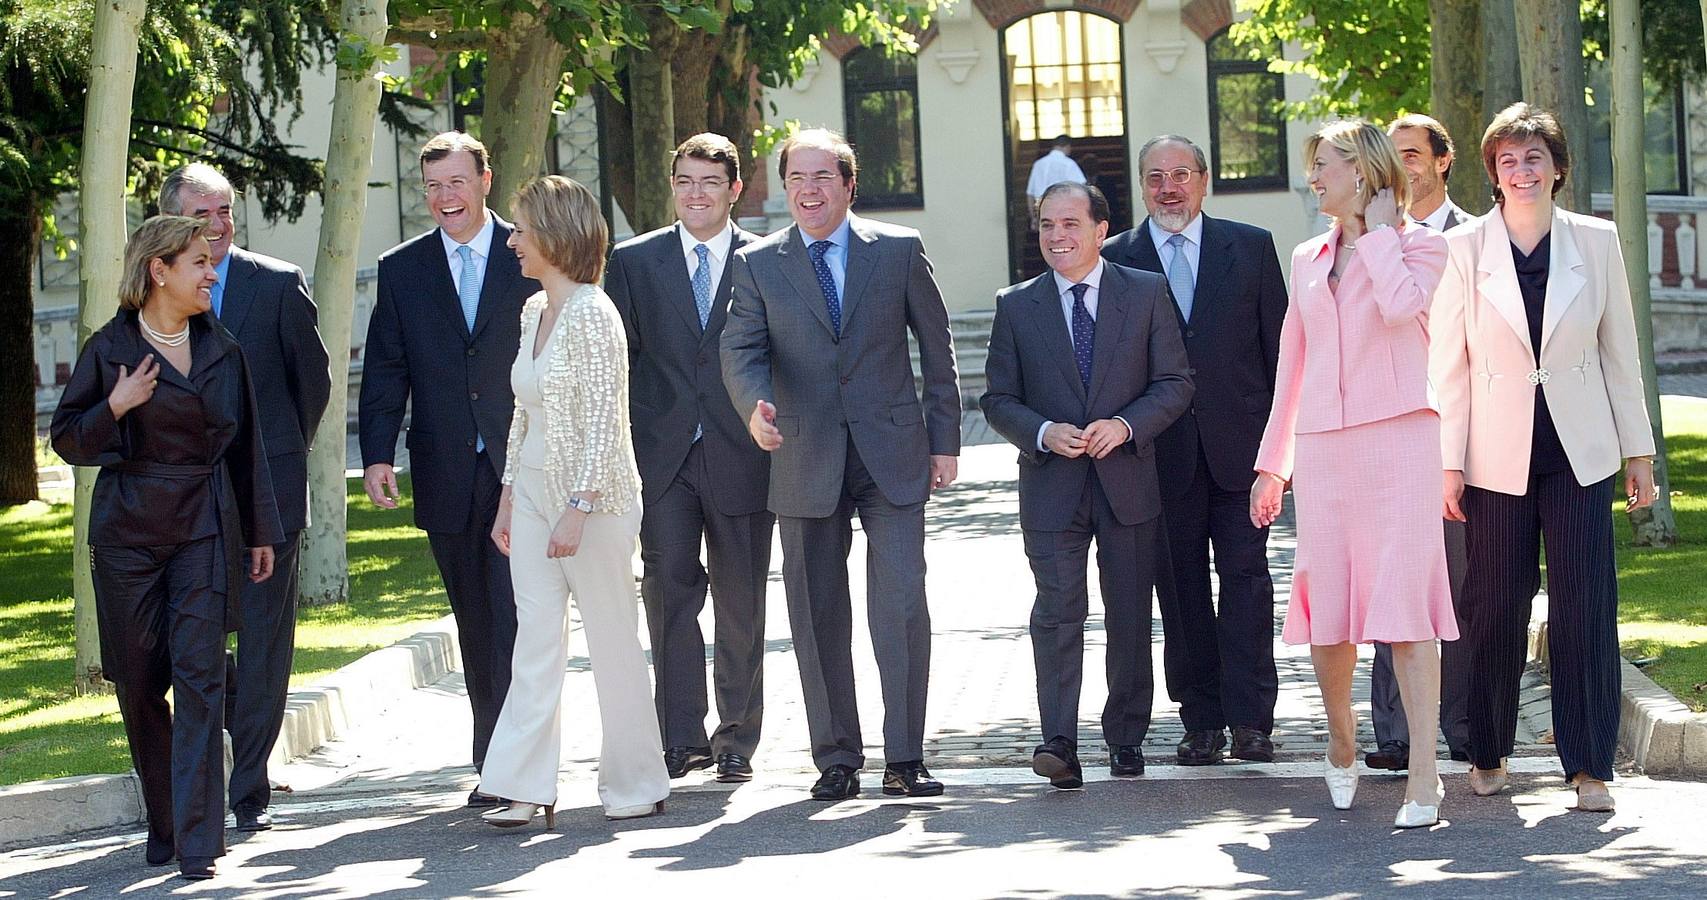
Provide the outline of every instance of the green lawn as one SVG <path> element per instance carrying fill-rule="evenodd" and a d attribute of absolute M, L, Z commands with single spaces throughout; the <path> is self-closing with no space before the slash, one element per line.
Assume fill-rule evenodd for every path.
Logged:
<path fill-rule="evenodd" d="M 70 561 L 71 519 L 69 491 L 49 500 L 0 511 L 0 784 L 79 774 L 128 771 L 130 762 L 115 704 L 110 696 L 75 697 L 72 692 L 73 646 Z M 350 539 L 351 603 L 300 610 L 293 684 L 313 680 L 373 650 L 397 641 L 448 610 L 424 534 L 412 528 L 407 500 L 395 511 L 375 511 L 363 496 L 359 480 L 350 482 Z"/>

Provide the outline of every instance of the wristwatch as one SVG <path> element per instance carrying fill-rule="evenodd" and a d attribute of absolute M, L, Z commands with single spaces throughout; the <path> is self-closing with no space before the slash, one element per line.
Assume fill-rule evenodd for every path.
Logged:
<path fill-rule="evenodd" d="M 594 504 L 590 501 L 583 498 L 571 496 L 568 501 L 569 507 L 587 514 L 591 514 L 594 510 Z"/>

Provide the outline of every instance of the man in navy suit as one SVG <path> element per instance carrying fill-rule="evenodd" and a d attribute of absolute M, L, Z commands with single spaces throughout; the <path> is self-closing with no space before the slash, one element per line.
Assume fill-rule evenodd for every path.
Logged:
<path fill-rule="evenodd" d="M 474 723 L 473 760 L 478 772 L 509 686 L 516 616 L 508 562 L 489 535 L 497 513 L 513 401 L 509 375 L 520 343 L 520 313 L 524 300 L 541 289 L 537 282 L 523 277 L 515 253 L 506 245 L 512 227 L 485 208 L 492 178 L 483 144 L 466 134 L 448 131 L 429 140 L 420 153 L 425 196 L 438 227 L 381 255 L 376 300 L 365 347 L 359 418 L 365 489 L 370 500 L 381 508 L 394 509 L 400 496 L 393 465 L 396 440 L 407 408 L 410 416 L 407 440 L 414 485 L 414 521 L 427 534 L 456 622 Z M 469 797 L 471 807 L 498 802 L 476 790 Z"/>
<path fill-rule="evenodd" d="M 1150 605 L 1162 504 L 1152 441 L 1189 406 L 1193 390 L 1179 328 L 1170 310 L 1167 285 L 1162 277 L 1109 263 L 1098 256 L 1108 228 L 1109 204 L 1098 188 L 1075 182 L 1059 182 L 1044 190 L 1039 207 L 1039 242 L 1051 272 L 999 292 L 986 365 L 988 388 L 980 403 L 992 428 L 1019 448 L 1020 525 L 1038 589 L 1030 623 L 1043 741 L 1034 753 L 1033 770 L 1063 790 L 1083 786 L 1077 751 L 1084 626 L 1088 613 L 1088 552 L 1094 537 L 1105 613 L 1108 696 L 1101 720 L 1115 777 L 1141 776 L 1146 766 L 1141 746 L 1148 728 L 1152 696 Z"/>
<path fill-rule="evenodd" d="M 1273 653 L 1273 588 L 1267 562 L 1267 529 L 1252 528 L 1247 513 L 1254 462 L 1270 408 L 1287 293 L 1272 238 L 1266 230 L 1201 214 L 1209 174 L 1202 150 L 1183 136 L 1163 135 L 1146 142 L 1138 156 L 1147 220 L 1105 244 L 1102 255 L 1110 261 L 1166 275 L 1197 391 L 1191 407 L 1157 439 L 1157 463 L 1162 482 L 1167 560 L 1156 585 L 1165 631 L 1164 662 L 1170 695 L 1179 702 L 1186 735 L 1175 751 L 1181 765 L 1206 765 L 1221 761 L 1230 725 L 1233 757 L 1254 762 L 1273 762 L 1272 729 L 1278 682 Z M 1210 545 L 1220 583 L 1218 606 L 1210 585 Z"/>
<path fill-rule="evenodd" d="M 297 562 L 301 531 L 306 527 L 308 503 L 306 457 L 330 397 L 329 357 L 317 329 L 317 310 L 306 288 L 302 270 L 293 264 L 234 246 L 233 186 L 216 168 L 198 162 L 174 171 L 163 182 L 159 203 L 161 213 L 203 218 L 219 282 L 212 289 L 214 316 L 240 342 L 250 373 L 285 541 L 275 545 L 275 576 L 261 583 L 243 582 L 235 662 L 227 656 L 227 728 L 232 738 L 233 763 L 228 794 L 239 831 L 259 831 L 272 827 L 268 811 L 272 789 L 266 763 L 282 725 L 294 650 L 294 629 L 299 590 Z"/>
<path fill-rule="evenodd" d="M 706 133 L 690 137 L 676 149 L 671 167 L 676 223 L 617 245 L 607 270 L 606 289 L 622 317 L 628 335 L 631 427 L 645 506 L 640 536 L 643 569 L 642 592 L 651 638 L 656 704 L 671 778 L 715 764 L 719 782 L 749 781 L 762 722 L 765 601 L 775 516 L 767 510 L 769 455 L 752 441 L 722 382 L 719 342 L 731 296 L 729 264 L 733 252 L 758 238 L 734 225 L 730 214 L 742 191 L 737 147 L 724 136 Z M 710 587 L 713 600 L 715 691 L 719 724 L 708 738 L 704 640 L 697 620 Z"/>

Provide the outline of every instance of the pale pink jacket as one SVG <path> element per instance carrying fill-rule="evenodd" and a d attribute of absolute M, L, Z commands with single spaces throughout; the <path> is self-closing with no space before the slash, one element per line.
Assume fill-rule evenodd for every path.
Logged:
<path fill-rule="evenodd" d="M 1356 242 L 1356 255 L 1343 275 L 1336 294 L 1327 284 L 1341 232 L 1338 224 L 1326 234 L 1303 242 L 1293 251 L 1291 275 L 1292 298 L 1282 327 L 1274 402 L 1254 468 L 1291 479 L 1296 434 L 1333 431 L 1434 407 L 1429 384 L 1428 309 L 1446 259 L 1446 241 L 1437 233 L 1422 226 L 1371 231 Z"/>

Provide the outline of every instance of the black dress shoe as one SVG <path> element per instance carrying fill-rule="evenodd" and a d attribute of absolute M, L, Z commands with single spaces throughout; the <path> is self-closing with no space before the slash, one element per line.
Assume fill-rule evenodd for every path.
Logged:
<path fill-rule="evenodd" d="M 1370 768 L 1397 771 L 1402 771 L 1408 769 L 1409 748 L 1406 742 L 1392 740 L 1381 743 L 1377 751 L 1365 754 L 1364 764 Z"/>
<path fill-rule="evenodd" d="M 215 859 L 210 857 L 185 857 L 180 862 L 180 873 L 182 877 L 192 880 L 206 880 L 215 877 Z"/>
<path fill-rule="evenodd" d="M 1109 745 L 1111 774 L 1116 777 L 1134 777 L 1143 775 L 1145 770 L 1145 758 L 1139 745 L 1114 745 Z"/>
<path fill-rule="evenodd" d="M 669 748 L 665 754 L 665 759 L 668 775 L 672 779 L 684 777 L 689 771 L 711 767 L 714 763 L 710 747 L 691 747 L 679 746 Z"/>
<path fill-rule="evenodd" d="M 1188 731 L 1176 749 L 1176 756 L 1179 764 L 1189 766 L 1201 766 L 1215 764 L 1222 760 L 1226 740 L 1224 731 L 1220 729 L 1210 730 Z"/>
<path fill-rule="evenodd" d="M 1274 762 L 1274 746 L 1269 736 L 1258 729 L 1242 726 L 1233 726 L 1232 731 L 1232 745 L 1228 755 L 1234 758 L 1246 761 L 1268 763 Z"/>
<path fill-rule="evenodd" d="M 240 808 L 235 811 L 235 830 L 242 832 L 257 832 L 269 830 L 274 826 L 269 814 L 265 809 L 256 809 Z"/>
<path fill-rule="evenodd" d="M 1063 739 L 1057 738 L 1046 742 L 1035 749 L 1032 766 L 1034 773 L 1047 778 L 1052 786 L 1062 791 L 1083 788 L 1082 770 L 1074 748 Z"/>
<path fill-rule="evenodd" d="M 163 866 L 171 862 L 175 857 L 175 847 L 172 839 L 158 840 L 151 834 L 146 840 L 145 855 L 146 863 L 150 866 Z"/>
<path fill-rule="evenodd" d="M 944 785 L 932 777 L 921 761 L 908 761 L 886 765 L 883 777 L 882 794 L 893 796 L 926 797 L 941 795 L 944 791 Z"/>
<path fill-rule="evenodd" d="M 507 803 L 504 799 L 496 796 L 484 793 L 477 788 L 470 792 L 466 804 L 469 808 L 478 808 L 498 806 Z"/>
<path fill-rule="evenodd" d="M 724 753 L 717 756 L 716 763 L 716 780 L 725 783 L 737 783 L 750 781 L 754 773 L 750 761 L 743 755 L 736 753 Z"/>
<path fill-rule="evenodd" d="M 860 789 L 857 770 L 847 765 L 835 764 L 825 769 L 810 791 L 811 799 L 819 801 L 834 802 L 855 798 L 858 794 Z"/>

